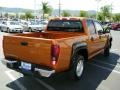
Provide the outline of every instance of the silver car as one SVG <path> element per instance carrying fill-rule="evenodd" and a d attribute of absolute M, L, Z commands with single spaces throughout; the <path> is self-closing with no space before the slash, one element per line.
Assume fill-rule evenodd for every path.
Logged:
<path fill-rule="evenodd" d="M 10 32 L 18 32 L 22 33 L 23 32 L 23 28 L 22 27 L 18 21 L 3 21 L 1 27 L 1 31 L 3 31 L 4 33 L 4 31 L 9 33 Z"/>
<path fill-rule="evenodd" d="M 32 32 L 30 31 L 37 31 L 41 32 L 43 29 L 43 25 L 41 23 L 37 22 L 29 22 L 27 26 L 28 30 L 28 31 Z"/>

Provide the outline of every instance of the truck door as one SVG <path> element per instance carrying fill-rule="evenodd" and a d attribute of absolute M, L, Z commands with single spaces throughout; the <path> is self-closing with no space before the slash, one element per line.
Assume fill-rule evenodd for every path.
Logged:
<path fill-rule="evenodd" d="M 98 34 L 99 38 L 99 48 L 98 46 L 99 50 L 103 49 L 106 43 L 107 39 L 107 34 L 103 34 L 103 29 L 101 25 L 98 21 L 94 21 L 95 26 L 97 34 Z"/>
<path fill-rule="evenodd" d="M 99 35 L 97 34 L 95 26 L 93 20 L 87 20 L 87 24 L 89 32 L 88 46 L 88 54 L 90 57 L 94 55 L 95 53 L 96 55 L 96 51 L 97 53 L 100 49 L 99 50 L 100 46 L 100 42 Z"/>

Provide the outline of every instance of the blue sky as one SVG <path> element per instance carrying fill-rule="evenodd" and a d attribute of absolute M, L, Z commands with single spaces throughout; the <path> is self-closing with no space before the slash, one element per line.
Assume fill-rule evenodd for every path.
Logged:
<path fill-rule="evenodd" d="M 111 5 L 112 3 L 113 8 L 113 12 L 117 13 L 116 12 L 120 13 L 120 0 L 102 0 L 98 3 L 94 0 L 60 0 L 61 1 L 61 5 L 62 9 L 66 9 L 77 10 L 97 10 L 97 6 L 99 8 L 102 6 L 107 5 Z M 18 7 L 22 8 L 35 9 L 33 8 L 40 9 L 41 7 L 41 2 L 44 1 L 48 1 L 51 6 L 56 9 L 58 9 L 58 4 L 59 0 L 4 0 L 0 0 L 0 6 L 7 7 Z M 36 1 L 36 4 L 33 2 Z"/>

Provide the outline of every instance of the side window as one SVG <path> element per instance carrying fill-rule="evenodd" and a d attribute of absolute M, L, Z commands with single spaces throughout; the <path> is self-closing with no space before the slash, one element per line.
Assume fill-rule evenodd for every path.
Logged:
<path fill-rule="evenodd" d="M 91 35 L 96 34 L 95 28 L 94 24 L 92 20 L 87 20 L 88 29 L 89 29 Z"/>
<path fill-rule="evenodd" d="M 95 23 L 96 30 L 97 32 L 101 30 L 103 31 L 103 29 L 99 22 L 95 21 L 94 23 Z"/>

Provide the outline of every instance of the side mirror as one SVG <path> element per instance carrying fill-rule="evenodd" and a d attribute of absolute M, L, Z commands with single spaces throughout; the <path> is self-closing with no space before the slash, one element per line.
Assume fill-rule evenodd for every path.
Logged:
<path fill-rule="evenodd" d="M 103 30 L 99 30 L 98 33 L 99 35 L 103 34 Z"/>
<path fill-rule="evenodd" d="M 109 27 L 105 29 L 104 28 L 104 33 L 110 33 L 110 28 Z"/>
<path fill-rule="evenodd" d="M 108 26 L 104 28 L 104 33 L 110 33 L 110 29 L 112 29 Z"/>

